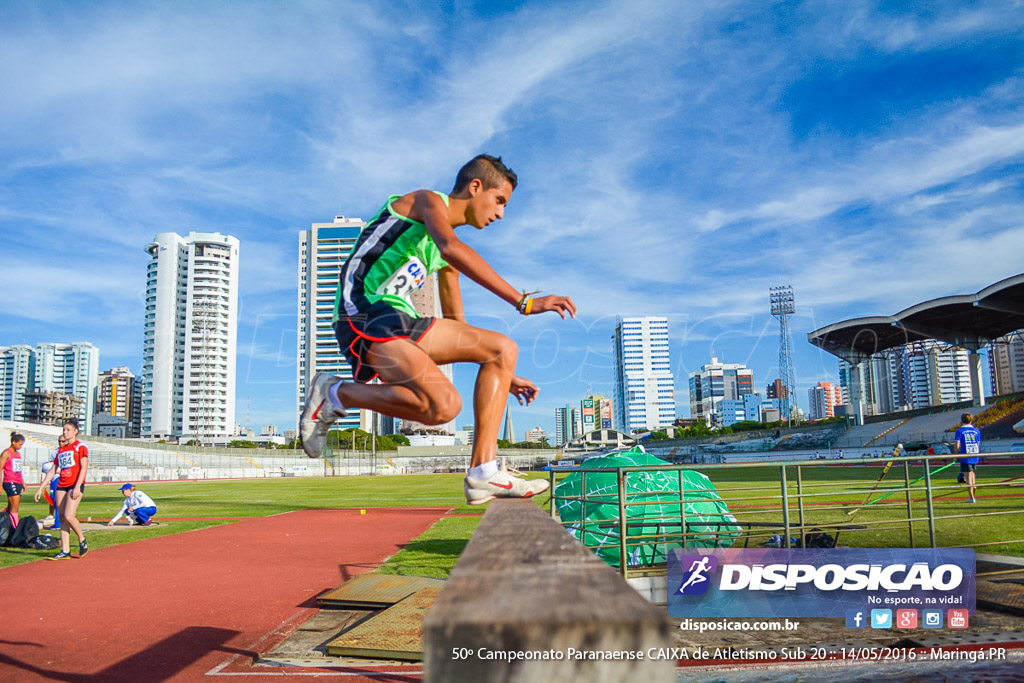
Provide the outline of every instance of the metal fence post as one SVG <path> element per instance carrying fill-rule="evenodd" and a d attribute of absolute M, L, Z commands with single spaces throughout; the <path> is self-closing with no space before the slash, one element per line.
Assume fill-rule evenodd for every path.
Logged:
<path fill-rule="evenodd" d="M 926 500 L 928 520 L 929 537 L 930 547 L 935 548 L 936 544 L 935 524 L 931 482 L 930 463 L 927 459 L 923 460 L 925 472 L 924 476 L 926 491 Z"/>
<path fill-rule="evenodd" d="M 685 486 L 684 469 L 678 469 L 680 504 L 681 531 L 682 533 L 681 544 L 683 548 L 687 547 L 687 539 L 688 529 L 686 519 L 685 500 L 685 496 L 684 492 Z M 716 534 L 721 533 L 720 529 L 716 529 Z M 719 538 L 716 536 L 716 546 L 717 546 Z"/>
<path fill-rule="evenodd" d="M 627 559 L 626 536 L 627 529 L 626 516 L 626 475 L 622 468 L 617 468 L 618 490 L 619 524 L 620 542 L 620 568 L 623 578 L 627 578 Z"/>
<path fill-rule="evenodd" d="M 784 530 L 784 543 L 783 547 L 787 548 L 791 547 L 790 538 L 790 527 L 788 494 L 787 487 L 788 485 L 785 465 L 780 466 L 781 478 L 782 506 Z"/>
<path fill-rule="evenodd" d="M 804 547 L 806 542 L 806 534 L 804 516 L 804 506 L 802 490 L 802 469 L 801 465 L 796 465 L 796 472 L 797 499 L 798 507 L 798 519 L 800 532 L 799 536 L 800 540 L 800 547 Z"/>
<path fill-rule="evenodd" d="M 549 515 L 553 518 L 555 518 L 555 472 L 553 469 L 549 471 Z"/>
<path fill-rule="evenodd" d="M 913 521 L 912 502 L 910 487 L 910 482 L 909 461 L 903 461 L 906 492 L 906 506 L 908 523 L 909 541 L 909 548 L 915 548 Z"/>

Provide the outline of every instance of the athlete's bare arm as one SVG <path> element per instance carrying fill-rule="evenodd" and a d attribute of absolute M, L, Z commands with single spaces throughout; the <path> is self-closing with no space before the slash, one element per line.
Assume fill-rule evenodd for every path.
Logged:
<path fill-rule="evenodd" d="M 401 197 L 393 205 L 396 211 L 423 223 L 444 258 L 451 266 L 511 305 L 516 306 L 522 297 L 521 293 L 505 280 L 471 247 L 458 239 L 448 216 L 448 207 L 436 193 L 426 190 L 420 190 Z M 535 298 L 531 313 L 555 311 L 564 319 L 566 313 L 575 318 L 576 306 L 569 297 L 550 295 Z"/>
<path fill-rule="evenodd" d="M 423 190 L 413 193 L 412 218 L 421 220 L 444 258 L 450 265 L 513 306 L 519 302 L 521 295 L 513 286 L 506 281 L 472 248 L 458 239 L 448 217 L 448 207 L 438 195 L 432 192 Z"/>
<path fill-rule="evenodd" d="M 439 293 L 443 318 L 465 322 L 465 318 L 458 271 L 450 265 L 438 270 Z"/>

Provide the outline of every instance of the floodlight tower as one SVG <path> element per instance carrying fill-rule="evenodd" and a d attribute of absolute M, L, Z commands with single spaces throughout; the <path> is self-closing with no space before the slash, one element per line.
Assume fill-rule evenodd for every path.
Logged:
<path fill-rule="evenodd" d="M 792 360 L 792 350 L 788 326 L 788 317 L 795 313 L 795 300 L 792 287 L 788 285 L 770 287 L 770 296 L 771 314 L 779 320 L 780 327 L 779 336 L 779 366 L 780 378 L 786 389 L 784 396 L 780 396 L 780 404 L 787 423 L 791 422 L 791 408 L 796 406 L 795 393 L 795 381 Z"/>

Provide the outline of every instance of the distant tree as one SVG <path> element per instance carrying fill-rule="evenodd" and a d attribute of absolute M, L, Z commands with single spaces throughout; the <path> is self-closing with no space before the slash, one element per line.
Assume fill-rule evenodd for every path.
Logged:
<path fill-rule="evenodd" d="M 497 442 L 498 448 L 512 448 L 513 446 L 512 442 L 504 439 L 498 439 Z"/>
<path fill-rule="evenodd" d="M 390 439 L 397 445 L 406 446 L 410 446 L 410 441 L 405 435 L 401 434 L 392 434 L 394 435 L 389 435 Z"/>
<path fill-rule="evenodd" d="M 681 430 L 683 438 L 704 437 L 709 436 L 713 433 L 710 427 L 703 421 L 699 420 L 692 425 L 682 430 Z"/>

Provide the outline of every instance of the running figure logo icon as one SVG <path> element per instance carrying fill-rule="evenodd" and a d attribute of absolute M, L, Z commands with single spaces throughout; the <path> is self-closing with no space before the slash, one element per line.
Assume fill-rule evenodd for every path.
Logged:
<path fill-rule="evenodd" d="M 676 594 L 687 595 L 695 595 L 704 594 L 710 586 L 709 576 L 717 569 L 717 557 L 709 555 L 686 555 L 679 558 L 680 567 L 685 568 L 682 582 Z"/>

